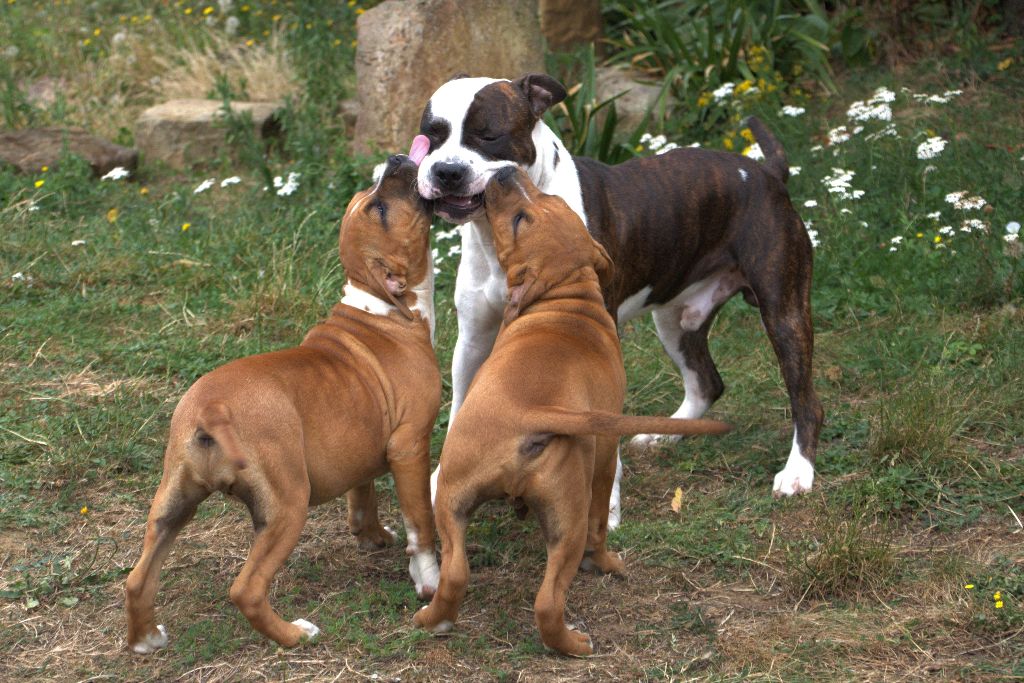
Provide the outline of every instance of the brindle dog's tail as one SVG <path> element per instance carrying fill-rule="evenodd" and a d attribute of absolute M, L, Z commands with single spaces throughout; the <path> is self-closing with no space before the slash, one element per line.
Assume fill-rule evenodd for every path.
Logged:
<path fill-rule="evenodd" d="M 749 127 L 761 149 L 765 158 L 763 165 L 770 173 L 779 179 L 785 184 L 789 176 L 789 166 L 785 152 L 781 144 L 763 123 L 755 116 L 750 116 L 745 123 Z"/>
<path fill-rule="evenodd" d="M 212 401 L 204 405 L 199 411 L 196 437 L 201 445 L 207 446 L 212 445 L 211 440 L 217 443 L 230 462 L 239 469 L 246 469 L 247 461 L 231 418 L 231 414 L 227 405 L 219 401 Z"/>
<path fill-rule="evenodd" d="M 545 406 L 525 409 L 519 424 L 527 435 L 522 447 L 532 454 L 540 451 L 554 435 L 598 435 L 613 436 L 645 433 L 687 435 L 705 435 L 722 434 L 731 430 L 731 426 L 723 422 L 709 419 L 683 419 L 643 416 L 631 416 L 602 411 L 574 411 L 555 406 Z"/>

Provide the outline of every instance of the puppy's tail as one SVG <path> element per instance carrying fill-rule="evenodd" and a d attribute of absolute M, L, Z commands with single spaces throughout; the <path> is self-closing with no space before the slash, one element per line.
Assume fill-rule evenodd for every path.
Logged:
<path fill-rule="evenodd" d="M 750 116 L 746 121 L 746 125 L 750 128 L 765 157 L 763 165 L 769 172 L 785 184 L 789 176 L 789 166 L 785 152 L 781 144 L 763 123 L 755 116 Z"/>
<path fill-rule="evenodd" d="M 196 433 L 196 437 L 201 445 L 213 445 L 206 443 L 210 438 L 217 443 L 230 462 L 239 469 L 246 469 L 247 461 L 231 418 L 231 412 L 225 403 L 218 401 L 212 401 L 207 403 L 200 409 L 198 417 L 199 428 Z"/>
<path fill-rule="evenodd" d="M 538 435 L 598 435 L 613 436 L 645 433 L 687 435 L 710 435 L 723 434 L 731 430 L 731 426 L 723 422 L 709 419 L 684 419 L 644 416 L 631 416 L 603 411 L 574 411 L 556 406 L 526 408 L 520 420 L 525 432 Z"/>

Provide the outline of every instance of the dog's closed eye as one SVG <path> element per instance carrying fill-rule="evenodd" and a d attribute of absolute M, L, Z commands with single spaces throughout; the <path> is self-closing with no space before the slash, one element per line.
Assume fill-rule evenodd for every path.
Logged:
<path fill-rule="evenodd" d="M 513 218 L 512 222 L 513 236 L 517 238 L 520 223 L 523 219 L 528 218 L 524 212 L 518 212 Z"/>

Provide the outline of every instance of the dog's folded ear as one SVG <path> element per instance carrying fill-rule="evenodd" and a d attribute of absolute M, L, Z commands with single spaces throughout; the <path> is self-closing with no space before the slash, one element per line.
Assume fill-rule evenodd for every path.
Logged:
<path fill-rule="evenodd" d="M 404 317 L 410 320 L 415 318 L 413 313 L 400 297 L 405 293 L 407 284 L 404 277 L 393 274 L 385 264 L 376 258 L 367 262 L 367 270 L 377 286 L 388 298 Z"/>
<path fill-rule="evenodd" d="M 517 274 L 514 270 L 511 274 L 510 280 L 519 280 L 519 273 L 523 275 L 520 283 L 509 288 L 508 297 L 503 316 L 504 324 L 509 324 L 531 305 L 544 293 L 545 289 L 543 282 L 539 279 L 534 271 L 521 265 Z"/>
<path fill-rule="evenodd" d="M 539 119 L 547 109 L 565 99 L 567 92 L 562 84 L 547 74 L 534 74 L 525 75 L 513 82 L 524 94 L 529 101 L 532 113 Z"/>

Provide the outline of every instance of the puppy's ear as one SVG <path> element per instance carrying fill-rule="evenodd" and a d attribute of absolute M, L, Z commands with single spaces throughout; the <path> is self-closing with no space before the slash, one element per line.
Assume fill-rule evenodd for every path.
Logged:
<path fill-rule="evenodd" d="M 610 257 L 602 245 L 595 241 L 593 242 L 594 252 L 594 268 L 599 280 L 600 286 L 604 289 L 608 286 L 614 273 L 614 266 Z"/>
<path fill-rule="evenodd" d="M 547 74 L 527 74 L 513 82 L 524 94 L 529 101 L 532 113 L 539 119 L 547 109 L 563 100 L 566 96 L 567 92 L 563 85 Z"/>
<path fill-rule="evenodd" d="M 505 308 L 503 318 L 504 324 L 508 325 L 517 318 L 520 314 L 537 300 L 544 293 L 544 286 L 533 270 L 521 267 L 520 272 L 524 273 L 521 284 L 510 287 L 508 294 L 508 301 Z"/>
<path fill-rule="evenodd" d="M 399 297 L 406 292 L 406 281 L 404 277 L 393 274 L 389 268 L 377 258 L 367 261 L 367 269 L 371 277 L 380 290 L 384 292 L 387 297 L 403 316 L 410 320 L 414 320 L 415 316 L 408 306 Z"/>

